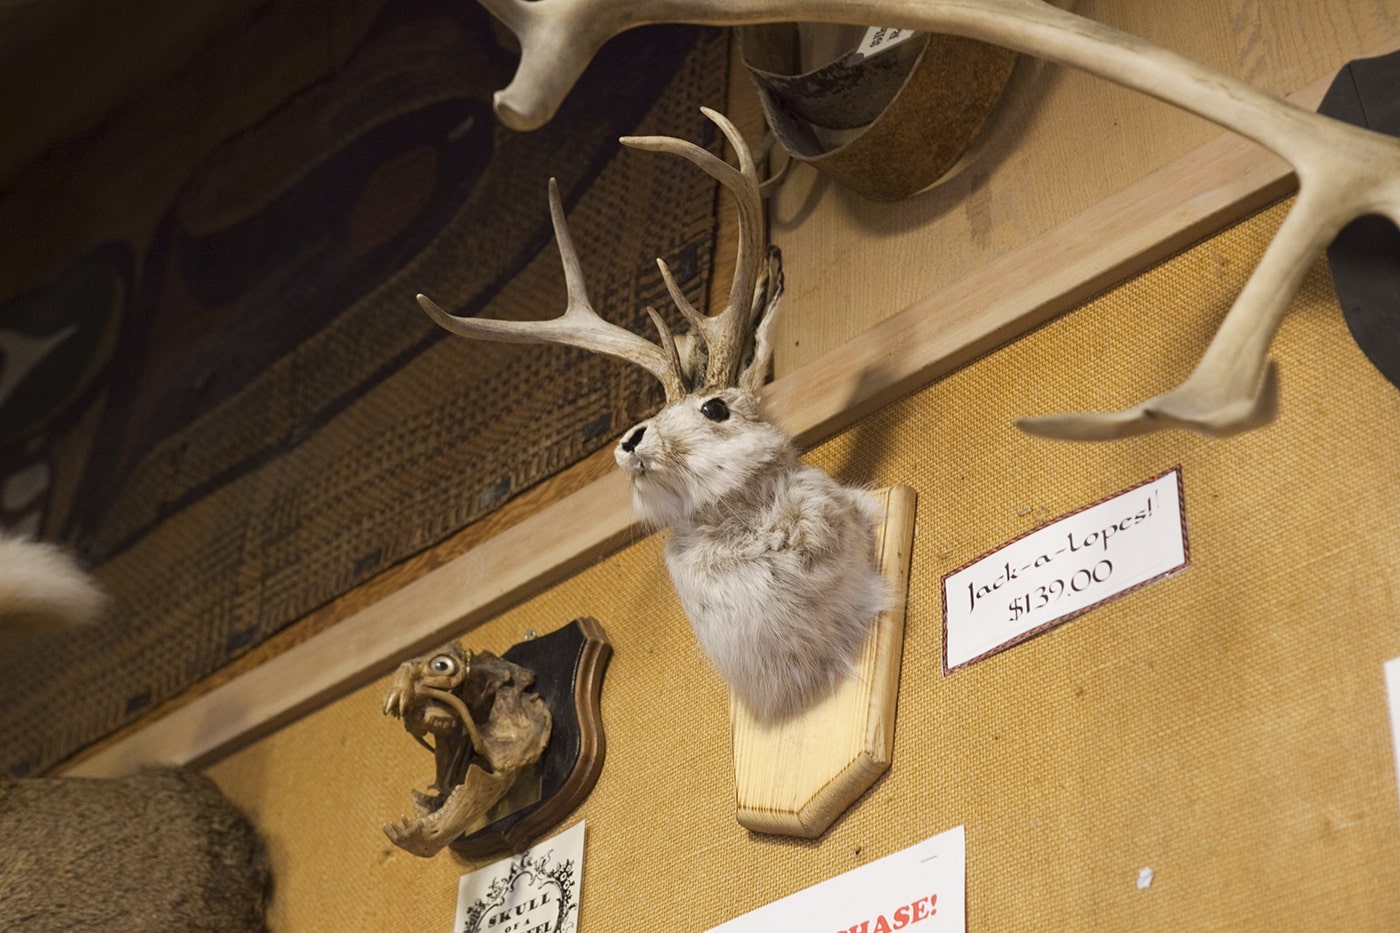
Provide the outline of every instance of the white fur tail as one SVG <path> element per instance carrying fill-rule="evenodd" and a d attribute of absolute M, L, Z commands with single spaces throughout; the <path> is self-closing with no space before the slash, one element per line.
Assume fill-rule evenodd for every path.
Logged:
<path fill-rule="evenodd" d="M 0 631 L 40 632 L 58 630 L 91 624 L 99 617 L 107 601 L 104 593 L 67 552 L 53 545 L 0 534 Z"/>

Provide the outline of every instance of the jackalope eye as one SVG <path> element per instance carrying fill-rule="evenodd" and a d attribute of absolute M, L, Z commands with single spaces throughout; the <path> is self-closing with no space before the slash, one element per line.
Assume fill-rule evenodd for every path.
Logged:
<path fill-rule="evenodd" d="M 708 400 L 703 403 L 700 409 L 702 414 L 711 421 L 720 422 L 727 420 L 730 414 L 729 408 L 723 399 L 716 397 Z"/>

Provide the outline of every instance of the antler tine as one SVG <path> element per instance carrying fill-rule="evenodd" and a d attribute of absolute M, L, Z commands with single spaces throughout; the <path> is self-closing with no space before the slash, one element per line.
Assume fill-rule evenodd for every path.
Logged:
<path fill-rule="evenodd" d="M 521 50 L 521 65 L 508 85 L 493 94 L 493 109 L 504 124 L 516 131 L 536 130 L 551 118 L 567 94 L 608 39 L 630 24 L 619 20 L 614 9 L 595 0 L 480 0 L 481 4 L 516 36 Z"/>
<path fill-rule="evenodd" d="M 551 178 L 549 184 L 551 216 L 565 274 L 567 297 L 566 309 L 560 317 L 544 321 L 508 321 L 452 315 L 423 294 L 416 296 L 420 305 L 436 323 L 452 333 L 473 338 L 507 342 L 550 343 L 568 345 L 626 360 L 646 368 L 662 382 L 669 402 L 683 397 L 687 390 L 669 334 L 661 323 L 656 323 L 664 341 L 658 345 L 600 317 L 592 307 L 587 295 L 581 266 L 566 223 L 556 180 Z M 651 312 L 653 322 L 659 322 L 658 316 Z"/>
<path fill-rule="evenodd" d="M 703 338 L 709 353 L 705 381 L 709 386 L 733 386 L 737 384 L 738 369 L 751 331 L 755 311 L 753 299 L 763 253 L 764 219 L 755 163 L 751 152 L 741 134 L 725 116 L 711 109 L 701 107 L 702 113 L 718 126 L 736 152 L 738 168 L 695 144 L 672 137 L 623 137 L 621 143 L 636 149 L 674 154 L 685 158 L 725 186 L 734 195 L 739 215 L 739 241 L 735 275 L 726 308 L 714 316 L 702 315 L 685 300 L 664 262 L 658 261 L 667 288 L 682 313 Z"/>
<path fill-rule="evenodd" d="M 1372 204 L 1363 192 L 1359 203 L 1348 207 L 1347 173 L 1340 173 L 1340 181 L 1321 173 L 1305 177 L 1297 199 L 1190 376 L 1180 386 L 1128 409 L 1116 412 L 1070 413 L 1018 419 L 1018 426 L 1032 435 L 1067 440 L 1104 440 L 1141 434 L 1164 427 L 1181 427 L 1212 436 L 1226 436 L 1269 424 L 1278 412 L 1278 380 L 1276 367 L 1268 357 L 1269 346 L 1313 261 L 1349 218 L 1375 209 L 1400 223 L 1400 152 L 1392 152 L 1390 162 L 1394 202 Z M 1385 165 L 1384 152 L 1366 152 L 1361 158 L 1376 165 Z"/>
<path fill-rule="evenodd" d="M 653 306 L 646 305 L 645 310 L 657 331 L 660 339 L 660 347 L 669 360 L 671 368 L 682 376 L 682 382 L 688 390 L 689 386 L 684 377 L 685 373 L 674 337 L 665 321 Z"/>
<path fill-rule="evenodd" d="M 778 247 L 769 245 L 765 262 L 765 271 L 756 285 L 753 300 L 754 313 L 759 315 L 754 331 L 754 342 L 752 358 L 738 378 L 739 387 L 756 393 L 762 386 L 766 378 L 773 353 L 772 332 L 784 290 L 781 253 Z"/>

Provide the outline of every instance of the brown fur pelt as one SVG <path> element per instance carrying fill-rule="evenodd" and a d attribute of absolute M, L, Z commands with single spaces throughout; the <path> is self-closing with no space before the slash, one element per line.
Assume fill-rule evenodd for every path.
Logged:
<path fill-rule="evenodd" d="M 0 929 L 39 933 L 99 930 L 145 933 L 157 931 L 215 931 L 233 933 L 264 930 L 264 912 L 269 876 L 263 845 L 246 819 L 224 798 L 214 783 L 198 773 L 180 770 L 155 770 L 120 779 L 37 778 L 25 779 L 0 778 Z"/>

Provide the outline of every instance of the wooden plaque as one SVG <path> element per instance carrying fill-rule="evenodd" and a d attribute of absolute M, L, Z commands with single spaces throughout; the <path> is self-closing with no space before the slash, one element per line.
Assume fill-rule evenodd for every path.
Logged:
<path fill-rule="evenodd" d="M 905 485 L 875 491 L 885 505 L 885 520 L 877 530 L 879 562 L 895 603 L 879 616 L 857 662 L 857 670 L 826 699 L 799 717 L 769 726 L 759 723 L 731 696 L 730 711 L 734 757 L 738 822 L 753 831 L 811 838 L 818 836 L 889 768 L 891 762 L 905 617 L 905 610 L 917 494 Z"/>
<path fill-rule="evenodd" d="M 602 681 L 613 650 L 599 622 L 587 617 L 574 620 L 556 631 L 512 646 L 501 657 L 536 673 L 535 692 L 548 704 L 553 721 L 549 743 L 540 761 L 541 784 L 539 800 L 451 843 L 454 850 L 470 858 L 521 850 L 569 814 L 591 792 L 603 765 L 606 746 L 600 711 Z"/>

